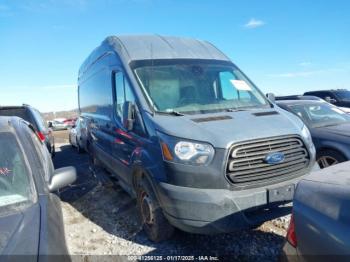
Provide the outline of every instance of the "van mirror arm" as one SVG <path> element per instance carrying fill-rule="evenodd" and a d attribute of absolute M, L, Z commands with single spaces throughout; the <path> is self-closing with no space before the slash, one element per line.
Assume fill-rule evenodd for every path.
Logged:
<path fill-rule="evenodd" d="M 125 129 L 129 131 L 133 130 L 134 123 L 135 119 L 135 109 L 133 103 L 129 101 L 125 101 L 123 105 L 123 125 Z"/>

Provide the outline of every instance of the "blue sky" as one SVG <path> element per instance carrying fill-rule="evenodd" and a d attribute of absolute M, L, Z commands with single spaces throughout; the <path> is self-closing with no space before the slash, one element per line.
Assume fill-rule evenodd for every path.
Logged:
<path fill-rule="evenodd" d="M 87 55 L 108 35 L 119 34 L 135 34 L 154 33 L 168 35 L 185 36 L 208 40 L 225 52 L 258 86 L 264 92 L 273 92 L 277 94 L 289 94 L 302 93 L 307 90 L 334 88 L 350 88 L 350 1 L 344 0 L 321 1 L 307 0 L 248 0 L 244 1 L 226 0 L 60 0 L 0 0 L 0 105 L 28 103 L 44 112 L 77 108 L 77 95 L 76 82 L 78 68 Z"/>

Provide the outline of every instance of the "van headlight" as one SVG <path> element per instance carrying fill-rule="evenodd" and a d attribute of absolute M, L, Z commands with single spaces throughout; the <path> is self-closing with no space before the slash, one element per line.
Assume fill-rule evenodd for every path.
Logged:
<path fill-rule="evenodd" d="M 214 156 L 215 152 L 213 146 L 207 143 L 194 141 L 190 141 L 177 138 L 166 135 L 162 133 L 159 133 L 161 141 L 160 142 L 164 160 L 172 162 L 193 165 L 205 165 L 211 162 Z"/>

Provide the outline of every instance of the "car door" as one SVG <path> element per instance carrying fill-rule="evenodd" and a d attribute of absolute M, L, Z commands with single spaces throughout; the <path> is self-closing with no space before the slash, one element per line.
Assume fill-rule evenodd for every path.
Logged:
<path fill-rule="evenodd" d="M 123 106 L 126 101 L 131 102 L 136 106 L 135 96 L 127 78 L 121 70 L 114 72 L 113 84 L 114 83 L 115 102 L 114 106 L 115 120 L 115 138 L 112 145 L 112 153 L 118 167 L 117 171 L 119 176 L 126 182 L 131 185 L 132 181 L 132 177 L 131 175 L 132 169 L 131 162 L 134 151 L 141 145 L 142 141 L 143 130 L 141 122 L 139 115 L 135 121 L 133 131 L 128 131 L 123 125 Z"/>

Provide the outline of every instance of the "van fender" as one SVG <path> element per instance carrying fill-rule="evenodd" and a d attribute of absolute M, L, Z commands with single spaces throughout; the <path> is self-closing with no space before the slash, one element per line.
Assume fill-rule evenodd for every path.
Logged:
<path fill-rule="evenodd" d="M 162 155 L 156 156 L 156 154 L 151 154 L 147 151 L 141 147 L 137 147 L 133 152 L 131 158 L 130 164 L 132 168 L 133 183 L 134 189 L 136 185 L 135 182 L 138 177 L 143 175 L 148 176 L 150 180 L 149 182 L 153 185 L 154 181 L 161 182 L 165 182 L 167 181 L 164 167 Z"/>

